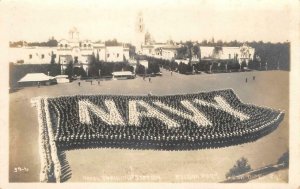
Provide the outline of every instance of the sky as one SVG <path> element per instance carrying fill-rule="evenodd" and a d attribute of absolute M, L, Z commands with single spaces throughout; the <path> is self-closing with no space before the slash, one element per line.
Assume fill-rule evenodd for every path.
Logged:
<path fill-rule="evenodd" d="M 289 40 L 289 30 L 291 26 L 291 8 L 292 4 L 288 1 L 280 0 L 256 0 L 250 1 L 226 0 L 151 0 L 147 1 L 129 0 L 117 1 L 119 0 L 87 0 L 83 1 L 77 0 L 45 0 L 41 1 L 33 0 L 12 1 L 0 0 L 1 5 L 6 8 L 1 10 L 4 16 L 5 14 L 4 25 L 7 29 L 9 41 L 14 41 L 23 40 L 31 42 L 38 41 L 47 41 L 52 35 L 56 40 L 64 39 L 68 39 L 68 32 L 72 27 L 76 27 L 80 33 L 80 39 L 89 39 L 94 41 L 101 40 L 116 39 L 123 42 L 130 42 L 134 41 L 136 32 L 135 28 L 138 12 L 142 12 L 144 20 L 145 27 L 150 33 L 156 41 L 163 42 L 169 39 L 176 41 L 196 40 L 200 42 L 205 39 L 211 39 L 227 41 L 235 40 L 242 41 L 248 41 L 283 42 Z"/>

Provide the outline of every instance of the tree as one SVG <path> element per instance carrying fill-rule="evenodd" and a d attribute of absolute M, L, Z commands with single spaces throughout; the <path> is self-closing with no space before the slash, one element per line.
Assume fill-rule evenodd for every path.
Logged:
<path fill-rule="evenodd" d="M 214 57 L 212 58 L 219 59 L 220 55 L 220 52 L 224 49 L 220 46 L 215 46 L 213 52 L 212 56 Z"/>
<path fill-rule="evenodd" d="M 50 64 L 48 70 L 49 74 L 52 76 L 60 75 L 61 73 L 61 66 L 58 64 Z"/>
<path fill-rule="evenodd" d="M 202 46 L 207 46 L 208 44 L 207 40 L 205 38 L 201 43 Z"/>
<path fill-rule="evenodd" d="M 22 47 L 24 42 L 25 43 L 27 43 L 23 41 L 11 42 L 10 40 L 9 45 L 9 47 Z"/>
<path fill-rule="evenodd" d="M 191 64 L 192 55 L 192 51 L 193 43 L 191 41 L 187 41 L 186 44 L 188 51 L 189 64 Z"/>
<path fill-rule="evenodd" d="M 230 169 L 228 173 L 226 173 L 226 178 L 227 178 L 243 174 L 244 173 L 251 171 L 252 169 L 246 158 L 242 157 L 241 159 L 237 160 L 237 161 L 234 166 Z"/>
<path fill-rule="evenodd" d="M 186 46 L 183 46 L 177 49 L 177 58 L 180 59 L 184 59 L 188 56 L 187 55 L 188 50 Z"/>
<path fill-rule="evenodd" d="M 178 63 L 173 60 L 172 62 L 171 60 L 170 66 L 171 70 L 177 70 L 178 68 Z"/>
<path fill-rule="evenodd" d="M 185 64 L 181 62 L 178 66 L 178 69 L 179 73 L 184 74 L 186 74 L 187 70 L 186 65 Z"/>
<path fill-rule="evenodd" d="M 200 58 L 200 49 L 198 45 L 194 45 L 193 48 L 193 54 L 197 56 L 197 58 Z"/>
<path fill-rule="evenodd" d="M 243 68 L 247 67 L 247 64 L 245 60 L 243 60 L 241 64 L 241 69 L 245 69 Z"/>
<path fill-rule="evenodd" d="M 51 55 L 51 59 L 50 64 L 55 64 L 56 53 L 55 55 L 52 50 Z"/>
<path fill-rule="evenodd" d="M 99 75 L 98 71 L 96 58 L 94 52 L 92 52 L 92 54 L 90 58 L 90 64 L 88 68 L 89 77 L 90 76 L 94 76 L 94 77 Z"/>
<path fill-rule="evenodd" d="M 136 49 L 135 46 L 134 46 L 130 44 L 127 44 L 125 45 L 129 47 L 129 56 L 130 58 L 134 58 L 136 55 L 136 51 L 135 53 Z"/>
<path fill-rule="evenodd" d="M 139 64 L 138 64 L 136 68 L 136 74 L 141 74 L 139 75 L 144 74 L 145 74 L 145 67 L 143 65 Z"/>
<path fill-rule="evenodd" d="M 100 61 L 99 52 L 97 49 L 96 61 L 99 62 Z"/>
<path fill-rule="evenodd" d="M 67 77 L 71 78 L 73 75 L 73 61 L 70 61 L 66 69 L 65 70 L 65 74 L 69 76 Z"/>
<path fill-rule="evenodd" d="M 56 47 L 58 45 L 58 41 L 56 39 L 55 40 L 53 36 L 51 39 L 50 39 L 46 42 L 46 46 L 51 47 Z"/>
<path fill-rule="evenodd" d="M 218 45 L 216 46 L 223 46 L 223 41 L 222 40 L 218 40 L 216 44 Z"/>
<path fill-rule="evenodd" d="M 123 68 L 124 71 L 129 71 L 133 72 L 134 71 L 134 67 L 129 65 L 130 64 L 126 64 Z"/>
<path fill-rule="evenodd" d="M 114 40 L 109 40 L 105 41 L 105 46 L 118 46 L 122 44 L 118 42 L 117 39 L 112 39 Z"/>
<path fill-rule="evenodd" d="M 148 69 L 148 73 L 156 73 L 160 72 L 160 69 L 158 63 L 151 61 L 149 63 Z"/>

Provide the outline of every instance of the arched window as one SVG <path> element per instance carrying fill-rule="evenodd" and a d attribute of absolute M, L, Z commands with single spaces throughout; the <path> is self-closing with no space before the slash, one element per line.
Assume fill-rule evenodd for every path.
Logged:
<path fill-rule="evenodd" d="M 84 47 L 86 47 L 86 44 L 84 44 Z"/>
<path fill-rule="evenodd" d="M 44 59 L 45 55 L 44 57 L 44 53 L 43 55 L 42 53 L 41 58 Z"/>
<path fill-rule="evenodd" d="M 69 45 L 65 44 L 65 48 L 69 47 L 67 46 Z"/>
<path fill-rule="evenodd" d="M 32 59 L 32 54 L 29 54 L 29 59 Z"/>
<path fill-rule="evenodd" d="M 60 45 L 61 49 L 63 46 L 61 43 Z"/>
<path fill-rule="evenodd" d="M 88 47 L 91 47 L 91 44 L 88 44 Z"/>

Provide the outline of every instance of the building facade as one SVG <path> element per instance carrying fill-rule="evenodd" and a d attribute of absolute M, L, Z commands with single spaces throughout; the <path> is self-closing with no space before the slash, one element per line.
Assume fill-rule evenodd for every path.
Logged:
<path fill-rule="evenodd" d="M 10 48 L 9 52 L 10 56 L 10 62 L 16 63 L 29 64 L 50 64 L 51 60 L 64 66 L 64 67 L 72 61 L 74 63 L 83 65 L 85 67 L 91 62 L 93 55 L 101 61 L 110 62 L 116 62 L 127 61 L 129 58 L 129 48 L 122 46 L 107 46 L 103 43 L 99 43 L 93 42 L 89 40 L 79 40 L 79 33 L 76 28 L 72 28 L 69 32 L 69 39 L 63 39 L 59 41 L 57 47 L 29 47 L 25 46 L 18 48 Z"/>
<path fill-rule="evenodd" d="M 247 65 L 249 61 L 254 59 L 255 49 L 245 44 L 241 46 L 239 47 L 213 47 L 199 46 L 201 55 L 201 59 L 216 59 L 227 60 L 225 59 L 231 60 L 236 59 L 240 64 L 244 61 Z"/>
<path fill-rule="evenodd" d="M 244 61 L 247 65 L 250 60 L 253 60 L 255 52 L 255 49 L 245 44 L 239 47 L 215 47 L 199 46 L 200 53 L 201 59 L 209 59 L 230 60 L 237 60 L 240 64 Z M 175 45 L 165 44 L 153 44 L 151 45 L 143 45 L 142 48 L 141 54 L 152 57 L 168 60 L 173 60 L 177 58 L 179 46 Z M 192 57 L 192 61 L 199 61 L 199 57 Z"/>

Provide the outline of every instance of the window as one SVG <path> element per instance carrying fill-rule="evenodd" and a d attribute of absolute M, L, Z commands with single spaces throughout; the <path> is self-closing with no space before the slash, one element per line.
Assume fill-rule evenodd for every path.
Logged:
<path fill-rule="evenodd" d="M 110 54 L 107 54 L 107 58 L 109 58 Z"/>
<path fill-rule="evenodd" d="M 43 54 L 42 53 L 41 58 L 44 59 L 45 55 Z"/>
<path fill-rule="evenodd" d="M 117 57 L 119 57 L 119 53 L 117 53 Z"/>
<path fill-rule="evenodd" d="M 82 43 L 80 41 L 79 46 L 82 47 Z"/>
<path fill-rule="evenodd" d="M 91 44 L 88 44 L 88 47 L 91 47 Z"/>
<path fill-rule="evenodd" d="M 65 48 L 69 47 L 67 46 L 69 45 L 65 44 Z"/>
<path fill-rule="evenodd" d="M 86 44 L 84 44 L 84 47 L 86 47 Z"/>
<path fill-rule="evenodd" d="M 61 43 L 60 45 L 61 49 L 63 46 Z"/>
<path fill-rule="evenodd" d="M 32 59 L 32 54 L 29 54 L 29 59 Z"/>

